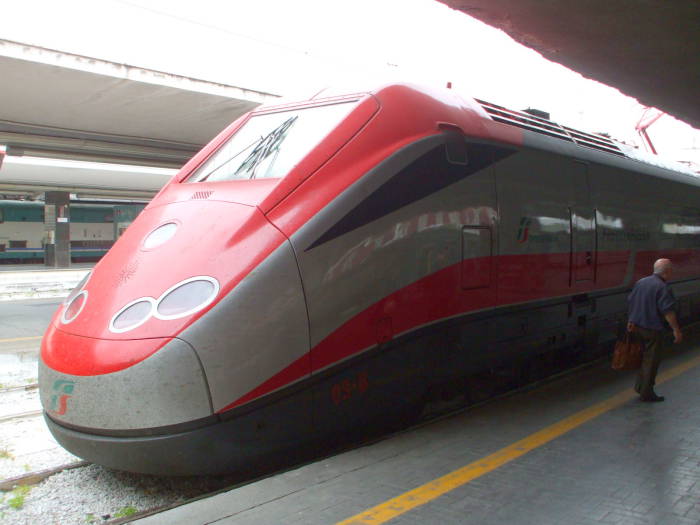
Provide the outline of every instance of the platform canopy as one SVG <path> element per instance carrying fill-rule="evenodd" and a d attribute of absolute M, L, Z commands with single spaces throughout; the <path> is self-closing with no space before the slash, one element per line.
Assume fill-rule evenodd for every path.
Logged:
<path fill-rule="evenodd" d="M 4 40 L 0 40 L 0 144 L 7 152 L 0 168 L 0 192 L 42 190 L 48 187 L 78 192 L 84 190 L 94 194 L 132 194 L 136 196 L 151 196 L 197 151 L 222 129 L 242 114 L 264 102 L 276 99 L 278 95 L 232 86 L 219 84 Z M 110 164 L 107 168 L 96 162 Z"/>
<path fill-rule="evenodd" d="M 656 107 L 700 129 L 700 2 L 696 0 L 649 0 L 641 2 L 637 0 L 561 0 L 555 1 L 529 0 L 439 0 L 444 4 L 502 30 L 518 42 L 537 51 L 547 59 L 561 64 L 585 76 L 616 88 L 646 105 Z"/>

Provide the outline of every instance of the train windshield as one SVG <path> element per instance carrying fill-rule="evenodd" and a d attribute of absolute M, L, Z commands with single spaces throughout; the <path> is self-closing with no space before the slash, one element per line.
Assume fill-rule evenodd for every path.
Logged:
<path fill-rule="evenodd" d="M 283 177 L 346 116 L 355 105 L 356 101 L 346 102 L 264 114 L 254 115 L 200 167 L 189 176 L 186 182 L 204 182 Z"/>

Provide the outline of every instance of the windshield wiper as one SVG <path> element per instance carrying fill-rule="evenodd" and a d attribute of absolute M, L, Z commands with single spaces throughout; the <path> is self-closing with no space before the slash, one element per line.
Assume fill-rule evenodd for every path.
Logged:
<path fill-rule="evenodd" d="M 294 116 L 285 121 L 266 136 L 261 136 L 253 141 L 210 172 L 193 182 L 202 182 L 208 180 L 217 173 L 223 170 L 244 152 L 253 149 L 239 166 L 233 176 L 251 169 L 255 170 L 258 164 L 272 153 L 273 148 L 278 148 L 284 138 L 287 131 L 296 120 L 298 116 Z"/>
<path fill-rule="evenodd" d="M 278 152 L 281 144 L 285 138 L 289 129 L 299 116 L 293 116 L 285 121 L 266 136 L 262 137 L 260 141 L 246 158 L 235 171 L 234 176 L 247 172 L 251 174 L 249 178 L 251 179 L 255 178 L 255 171 L 260 164 L 274 152 Z"/>

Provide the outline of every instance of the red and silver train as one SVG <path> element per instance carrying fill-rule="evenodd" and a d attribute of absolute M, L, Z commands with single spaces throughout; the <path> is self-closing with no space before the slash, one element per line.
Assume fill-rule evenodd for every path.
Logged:
<path fill-rule="evenodd" d="M 40 366 L 41 397 L 49 428 L 64 447 L 79 456 L 107 466 L 137 472 L 178 475 L 229 472 L 248 467 L 273 452 L 294 450 L 397 418 L 420 405 L 431 390 L 491 367 L 567 348 L 589 349 L 612 340 L 626 312 L 626 295 L 635 280 L 649 273 L 656 257 L 670 257 L 677 265 L 675 286 L 682 321 L 700 314 L 700 179 L 680 167 L 644 160 L 635 150 L 602 137 L 567 128 L 540 117 L 439 90 L 391 84 L 374 91 L 333 96 L 323 93 L 300 103 L 261 107 L 237 120 L 192 159 L 154 199 L 56 313 L 43 339 Z"/>

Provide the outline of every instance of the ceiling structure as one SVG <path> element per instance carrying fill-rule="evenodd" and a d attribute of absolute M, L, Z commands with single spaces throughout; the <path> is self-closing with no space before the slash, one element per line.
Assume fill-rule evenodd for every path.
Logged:
<path fill-rule="evenodd" d="M 80 161 L 34 157 L 7 155 L 0 166 L 0 194 L 9 197 L 21 197 L 40 198 L 45 191 L 63 191 L 75 194 L 82 198 L 119 198 L 149 200 L 177 171 L 176 169 L 142 166 Z"/>
<path fill-rule="evenodd" d="M 700 0 L 587 0 L 583 2 L 579 0 L 438 0 L 450 7 L 502 30 L 518 42 L 537 51 L 546 58 L 637 98 L 642 104 L 655 107 L 700 129 Z"/>
<path fill-rule="evenodd" d="M 12 101 L 0 105 L 0 143 L 8 147 L 7 155 L 19 154 L 89 160 L 168 167 L 179 167 L 215 135 L 237 117 L 264 102 L 276 99 L 277 95 L 213 83 L 8 41 L 0 39 L 0 101 Z"/>
<path fill-rule="evenodd" d="M 0 40 L 0 145 L 5 152 L 4 162 L 0 162 L 0 194 L 36 195 L 49 188 L 93 195 L 130 196 L 141 198 L 153 196 L 186 161 L 221 130 L 241 115 L 262 103 L 277 99 L 278 95 L 204 81 L 4 40 Z"/>

